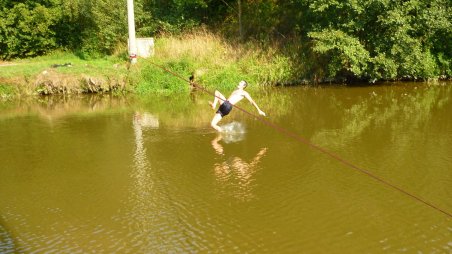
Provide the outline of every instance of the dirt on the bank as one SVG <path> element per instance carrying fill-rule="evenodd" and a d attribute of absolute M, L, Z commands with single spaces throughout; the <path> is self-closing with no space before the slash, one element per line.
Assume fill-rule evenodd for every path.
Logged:
<path fill-rule="evenodd" d="M 5 62 L 7 63 L 3 62 L 0 62 L 0 67 L 14 66 L 19 64 L 12 63 L 9 63 Z"/>
<path fill-rule="evenodd" d="M 14 87 L 19 94 L 37 94 L 41 95 L 60 94 L 71 94 L 94 93 L 103 93 L 115 91 L 122 91 L 126 89 L 126 79 L 118 77 L 113 78 L 109 77 L 93 77 L 83 74 L 67 74 L 58 72 L 53 69 L 48 69 L 35 76 L 29 77 L 22 76 L 12 77 L 0 77 L 0 84 L 6 84 Z"/>

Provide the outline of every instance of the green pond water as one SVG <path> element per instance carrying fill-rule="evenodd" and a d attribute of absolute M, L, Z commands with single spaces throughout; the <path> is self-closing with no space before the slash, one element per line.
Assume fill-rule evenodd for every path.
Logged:
<path fill-rule="evenodd" d="M 135 97 L 89 96 L 67 98 L 49 97 L 0 103 L 0 253 L 306 253 L 452 253 L 452 217 L 437 210 L 348 166 L 291 136 L 285 134 L 236 109 L 219 123 L 234 131 L 219 135 L 208 125 L 215 112 L 208 107 L 210 96 L 199 91 L 191 95 Z M 349 87 L 341 86 L 276 88 L 250 93 L 272 123 L 341 158 L 440 208 L 447 213 L 452 213 L 452 83 L 406 83 L 364 87 Z M 258 113 L 247 101 L 237 104 L 253 113 Z"/>

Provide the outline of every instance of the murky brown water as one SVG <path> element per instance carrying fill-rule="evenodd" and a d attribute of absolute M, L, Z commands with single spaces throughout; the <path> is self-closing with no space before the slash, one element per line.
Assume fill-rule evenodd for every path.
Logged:
<path fill-rule="evenodd" d="M 230 124 L 238 132 L 220 136 L 208 127 L 213 112 L 208 106 L 209 96 L 202 94 L 190 96 L 135 98 L 86 97 L 69 99 L 43 98 L 39 102 L 20 101 L 0 103 L 0 253 L 184 253 L 198 252 L 243 253 L 452 253 L 452 218 L 431 208 L 346 166 L 310 147 L 284 135 L 236 110 L 223 120 L 222 124 Z M 451 213 L 452 209 L 452 84 L 418 84 L 366 87 L 304 87 L 273 89 L 253 95 L 270 120 L 322 147 Z M 241 102 L 240 106 L 255 112 L 247 102 Z"/>

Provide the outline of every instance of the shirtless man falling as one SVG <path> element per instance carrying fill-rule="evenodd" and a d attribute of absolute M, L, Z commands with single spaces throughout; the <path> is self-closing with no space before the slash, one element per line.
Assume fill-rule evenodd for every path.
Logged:
<path fill-rule="evenodd" d="M 265 114 L 258 106 L 251 97 L 248 92 L 244 90 L 248 85 L 246 81 L 240 81 L 238 85 L 236 90 L 233 91 L 228 99 L 224 98 L 226 97 L 218 91 L 215 91 L 215 95 L 214 102 L 210 104 L 215 111 L 217 102 L 220 101 L 220 106 L 214 117 L 211 122 L 211 126 L 218 131 L 221 132 L 222 130 L 220 126 L 218 126 L 219 121 L 225 116 L 229 114 L 235 104 L 242 100 L 243 98 L 247 98 L 253 106 L 255 106 L 259 113 L 261 115 L 265 116 Z"/>

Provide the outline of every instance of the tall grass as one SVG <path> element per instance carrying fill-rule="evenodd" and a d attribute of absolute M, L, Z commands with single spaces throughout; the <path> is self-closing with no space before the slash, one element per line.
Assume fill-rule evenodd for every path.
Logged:
<path fill-rule="evenodd" d="M 288 58 L 278 53 L 276 49 L 270 48 L 266 50 L 261 49 L 255 44 L 242 45 L 230 42 L 219 36 L 204 30 L 200 30 L 179 36 L 167 35 L 156 39 L 155 54 L 151 59 L 139 59 L 138 72 L 132 80 L 138 93 L 143 94 L 153 92 L 164 93 L 188 91 L 189 87 L 186 83 L 176 78 L 172 75 L 150 64 L 155 63 L 188 78 L 191 74 L 195 74 L 195 82 L 211 89 L 229 90 L 234 88 L 240 80 L 246 80 L 251 84 L 250 88 L 287 81 L 291 78 L 290 63 Z"/>
<path fill-rule="evenodd" d="M 14 90 L 12 86 L 9 86 L 4 84 L 0 84 L 0 101 L 5 100 L 11 98 L 14 94 Z"/>

